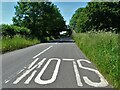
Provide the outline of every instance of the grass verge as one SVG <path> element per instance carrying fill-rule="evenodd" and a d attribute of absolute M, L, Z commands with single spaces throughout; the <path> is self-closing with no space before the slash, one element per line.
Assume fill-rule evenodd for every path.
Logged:
<path fill-rule="evenodd" d="M 104 32 L 100 33 L 78 33 L 73 36 L 73 38 L 78 46 L 83 52 L 96 66 L 99 70 L 104 76 L 107 80 L 114 88 L 118 88 L 118 85 L 120 81 L 118 73 L 119 72 L 118 67 L 118 58 L 119 60 L 118 53 L 118 34 L 113 33 L 109 32 L 106 33 Z"/>
<path fill-rule="evenodd" d="M 1 44 L 2 42 L 0 49 L 1 51 L 2 49 L 2 53 L 5 53 L 6 52 L 15 50 L 27 47 L 33 45 L 40 43 L 41 42 L 36 39 L 28 39 L 18 36 L 13 37 L 15 38 L 10 38 L 2 39 L 0 42 Z"/>

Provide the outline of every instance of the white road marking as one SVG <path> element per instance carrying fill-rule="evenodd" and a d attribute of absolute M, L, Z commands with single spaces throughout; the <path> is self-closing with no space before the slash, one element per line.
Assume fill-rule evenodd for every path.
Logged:
<path fill-rule="evenodd" d="M 29 65 L 28 69 L 29 69 L 40 59 L 38 58 L 37 58 Z"/>
<path fill-rule="evenodd" d="M 25 69 L 28 68 L 24 66 L 23 68 Z"/>
<path fill-rule="evenodd" d="M 56 58 L 52 58 L 50 59 L 49 59 L 45 65 L 37 76 L 34 81 L 38 84 L 49 84 L 55 81 L 56 80 L 59 69 L 61 61 L 60 59 Z M 51 79 L 47 80 L 41 80 L 41 77 L 50 63 L 51 61 L 55 61 L 53 60 L 57 60 L 57 63 L 54 71 Z"/>
<path fill-rule="evenodd" d="M 17 75 L 24 71 L 26 69 L 23 69 L 21 70 L 17 73 Z"/>
<path fill-rule="evenodd" d="M 6 81 L 5 79 L 5 83 L 8 83 L 11 79 L 15 77 L 14 73 L 13 75 L 11 75 Z"/>
<path fill-rule="evenodd" d="M 81 60 L 77 60 L 77 62 L 80 68 L 84 69 L 95 72 L 100 78 L 100 82 L 92 82 L 87 76 L 83 76 L 84 81 L 89 85 L 95 87 L 105 87 L 109 84 L 108 83 L 104 78 L 101 73 L 97 70 L 86 67 L 82 66 L 83 65 L 79 62 L 83 61 L 88 63 L 92 63 L 90 61 L 83 59 L 79 59 Z"/>
<path fill-rule="evenodd" d="M 60 67 L 61 59 L 57 58 L 52 58 L 50 59 L 49 59 L 42 69 L 37 76 L 34 81 L 36 82 L 34 83 L 41 84 L 48 84 L 52 83 L 56 80 L 58 73 Z M 11 76 L 10 76 L 8 80 L 5 80 L 5 84 L 6 83 L 10 82 L 11 79 L 22 72 L 23 72 L 21 76 L 16 79 L 13 83 L 13 84 L 17 84 L 18 83 L 25 77 L 29 74 L 31 73 L 31 74 L 24 83 L 25 84 L 29 84 L 30 82 L 33 78 L 37 72 L 37 69 L 39 69 L 44 62 L 45 62 L 46 58 L 43 58 L 39 63 L 35 64 L 39 59 L 40 58 L 36 58 L 31 64 L 29 64 L 28 68 L 26 67 L 18 72 L 15 73 Z M 87 60 L 83 59 L 79 59 L 78 61 L 77 59 L 78 66 L 83 69 L 91 71 L 95 73 L 99 76 L 100 80 L 100 82 L 94 82 L 90 80 L 87 76 L 83 76 L 83 78 L 86 84 L 87 84 L 94 87 L 105 87 L 109 84 L 108 83 L 99 71 L 95 69 L 90 68 L 83 66 L 82 66 L 81 62 L 86 62 L 90 64 L 91 64 L 91 62 Z M 41 80 L 41 77 L 47 68 L 51 61 L 56 61 L 57 59 L 57 65 L 56 63 L 55 69 L 51 78 L 52 79 L 46 80 Z M 66 61 L 71 61 L 73 62 L 73 66 L 76 78 L 77 84 L 79 86 L 83 86 L 80 76 L 77 66 L 76 61 L 75 63 L 74 59 L 70 59 L 64 58 L 61 60 Z M 24 72 L 25 68 L 27 68 L 26 72 L 25 70 Z M 34 70 L 35 68 L 36 70 Z"/>
<path fill-rule="evenodd" d="M 21 70 L 16 72 L 17 73 L 12 74 L 9 78 L 8 76 L 8 80 L 5 80 L 5 83 L 7 83 L 12 79 L 19 74 L 24 71 L 25 68 Z"/>
<path fill-rule="evenodd" d="M 5 83 L 7 83 L 11 80 L 5 80 Z"/>
<path fill-rule="evenodd" d="M 30 69 L 26 70 L 26 72 L 24 73 L 13 82 L 13 84 L 17 84 L 18 83 L 27 75 L 37 67 L 41 67 L 41 66 L 46 59 L 47 58 L 43 58 L 43 60 L 39 62 L 39 63 L 35 65 Z"/>
<path fill-rule="evenodd" d="M 31 75 L 24 83 L 25 84 L 29 84 L 32 79 L 36 73 L 38 71 L 36 70 L 34 71 L 33 71 Z"/>
<path fill-rule="evenodd" d="M 64 58 L 61 60 L 66 61 L 74 61 L 74 59 L 68 59 Z"/>
<path fill-rule="evenodd" d="M 83 86 L 82 82 L 80 78 L 79 72 L 75 61 L 73 61 L 74 72 L 75 72 L 77 84 L 79 86 Z"/>
<path fill-rule="evenodd" d="M 50 46 L 44 50 L 33 57 L 34 58 L 38 57 L 39 56 L 54 46 Z"/>
<path fill-rule="evenodd" d="M 38 69 L 41 67 L 44 62 L 45 62 L 46 58 L 43 58 L 43 59 L 39 64 L 37 68 Z"/>

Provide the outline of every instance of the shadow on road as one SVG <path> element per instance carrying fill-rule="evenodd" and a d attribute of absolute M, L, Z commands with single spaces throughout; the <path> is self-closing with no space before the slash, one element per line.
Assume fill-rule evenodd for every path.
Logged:
<path fill-rule="evenodd" d="M 72 37 L 64 37 L 59 39 L 58 39 L 47 42 L 48 43 L 74 43 L 74 40 L 70 38 Z"/>

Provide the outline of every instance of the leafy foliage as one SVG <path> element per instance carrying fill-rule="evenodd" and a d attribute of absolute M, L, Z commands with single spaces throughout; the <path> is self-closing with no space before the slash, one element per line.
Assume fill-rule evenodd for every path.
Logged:
<path fill-rule="evenodd" d="M 17 16 L 13 17 L 13 21 L 14 25 L 21 26 L 23 26 L 29 28 L 31 32 L 31 35 L 32 37 L 36 37 L 42 41 L 45 41 L 47 37 L 53 38 L 52 37 L 56 38 L 59 37 L 59 32 L 63 30 L 61 29 L 65 29 L 66 25 L 65 26 L 65 22 L 61 14 L 60 13 L 59 9 L 53 4 L 50 2 L 18 2 L 18 5 L 15 7 L 16 11 L 15 15 Z"/>
<path fill-rule="evenodd" d="M 2 29 L 2 36 L 4 37 L 8 37 L 8 36 L 12 38 L 16 35 L 27 36 L 31 35 L 30 34 L 30 30 L 24 27 L 20 27 L 12 25 L 1 24 L 3 25 L 1 25 Z"/>
<path fill-rule="evenodd" d="M 82 9 L 80 8 L 76 11 L 72 18 L 70 22 L 70 27 L 76 31 L 77 32 L 85 32 L 90 30 L 94 30 L 96 31 L 100 30 L 105 31 L 110 31 L 118 33 L 120 29 L 119 19 L 120 17 L 120 8 L 119 10 L 120 3 L 118 2 L 89 2 L 87 6 L 85 7 L 87 8 L 82 8 Z"/>

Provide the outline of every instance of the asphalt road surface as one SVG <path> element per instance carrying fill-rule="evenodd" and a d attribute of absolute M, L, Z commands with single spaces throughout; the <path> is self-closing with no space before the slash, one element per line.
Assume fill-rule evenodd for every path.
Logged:
<path fill-rule="evenodd" d="M 40 44 L 26 48 L 7 53 L 2 55 L 2 88 L 111 88 L 111 87 L 105 79 L 97 69 L 92 62 L 91 63 L 87 57 L 86 59 L 86 57 L 73 41 L 72 39 L 68 38 L 63 38 L 55 41 L 49 42 L 51 43 L 46 43 Z"/>

